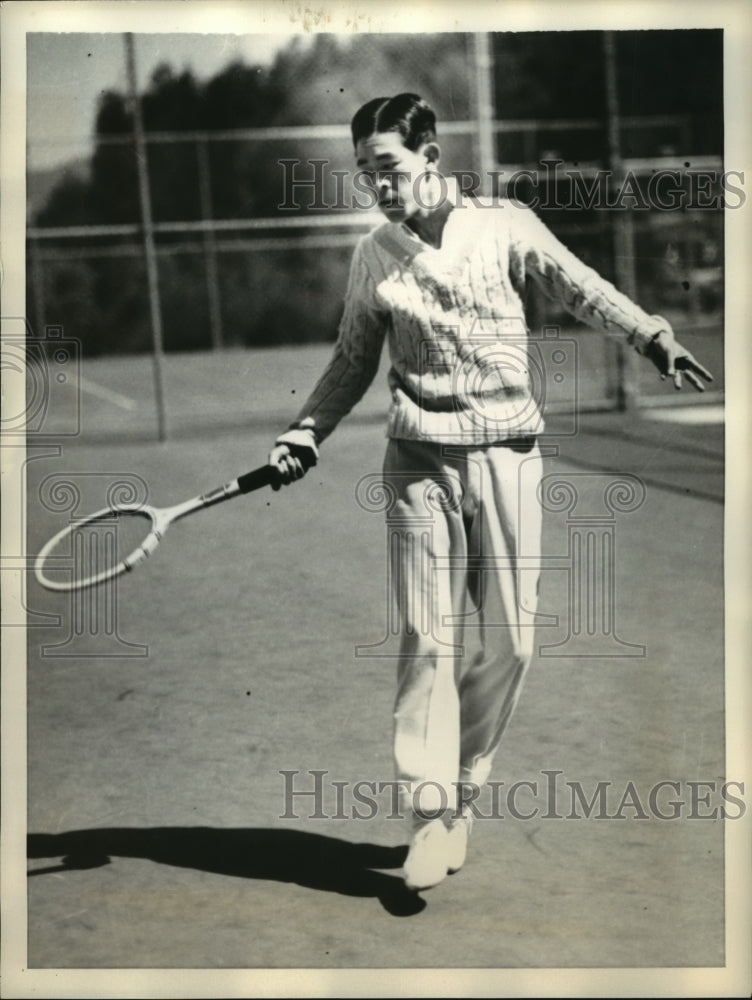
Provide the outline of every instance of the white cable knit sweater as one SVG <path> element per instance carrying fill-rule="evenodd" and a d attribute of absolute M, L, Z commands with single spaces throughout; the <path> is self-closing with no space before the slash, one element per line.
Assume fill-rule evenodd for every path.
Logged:
<path fill-rule="evenodd" d="M 459 197 L 446 221 L 440 250 L 427 245 L 403 224 L 386 222 L 362 238 L 354 251 L 341 323 L 333 357 L 292 426 L 312 417 L 317 443 L 327 437 L 367 390 L 377 370 L 384 339 L 388 339 L 391 367 L 388 377 L 392 398 L 387 427 L 388 437 L 481 446 L 542 431 L 543 423 L 526 359 L 527 330 L 522 299 L 527 276 L 536 280 L 548 296 L 557 298 L 577 319 L 627 340 L 641 353 L 658 332 L 671 329 L 661 316 L 649 316 L 565 248 L 530 210 L 504 201 L 487 207 Z"/>

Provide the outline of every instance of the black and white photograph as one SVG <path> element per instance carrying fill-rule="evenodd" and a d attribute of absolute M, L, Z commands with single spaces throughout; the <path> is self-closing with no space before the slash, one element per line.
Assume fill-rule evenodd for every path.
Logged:
<path fill-rule="evenodd" d="M 107 2 L 2 5 L 2 268 L 3 996 L 12 997 L 418 996 L 746 996 L 750 994 L 749 467 L 750 67 L 752 16 L 743 4 L 499 3 L 457 4 Z"/>

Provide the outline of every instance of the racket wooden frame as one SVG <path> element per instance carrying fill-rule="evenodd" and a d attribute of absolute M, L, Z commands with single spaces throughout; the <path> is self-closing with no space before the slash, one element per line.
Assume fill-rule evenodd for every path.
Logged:
<path fill-rule="evenodd" d="M 125 573 L 130 572 L 153 553 L 163 538 L 170 525 L 183 518 L 198 511 L 273 484 L 278 480 L 279 474 L 275 466 L 265 465 L 249 472 L 215 489 L 170 507 L 161 508 L 146 504 L 116 504 L 73 521 L 51 538 L 40 551 L 35 560 L 34 571 L 38 583 L 49 591 L 69 592 L 99 585 Z M 123 515 L 145 518 L 151 520 L 151 528 L 142 543 L 115 565 L 79 579 L 57 580 L 51 579 L 45 572 L 45 565 L 50 555 L 66 538 L 87 525 Z"/>

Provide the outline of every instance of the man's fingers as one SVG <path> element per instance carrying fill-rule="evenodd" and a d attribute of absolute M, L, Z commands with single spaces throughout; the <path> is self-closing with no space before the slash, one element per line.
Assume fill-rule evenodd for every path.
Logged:
<path fill-rule="evenodd" d="M 293 468 L 290 463 L 291 457 L 289 450 L 286 446 L 277 446 L 270 452 L 269 459 L 269 464 L 273 466 L 277 469 L 279 475 L 277 480 L 272 484 L 272 488 L 277 492 L 282 485 L 289 483 L 293 477 Z"/>
<path fill-rule="evenodd" d="M 687 355 L 678 358 L 676 363 L 677 367 L 683 369 L 688 373 L 691 371 L 699 375 L 708 382 L 713 382 L 713 375 L 691 355 Z"/>
<path fill-rule="evenodd" d="M 269 455 L 269 464 L 274 466 L 280 475 L 276 483 L 272 484 L 274 489 L 278 490 L 281 485 L 286 485 L 303 478 L 308 468 L 316 463 L 316 454 L 310 449 L 291 449 L 286 443 L 273 448 Z"/>
<path fill-rule="evenodd" d="M 284 457 L 281 467 L 281 471 L 285 482 L 288 482 L 299 479 L 303 476 L 304 470 L 300 461 L 293 454 L 289 454 Z"/>
<path fill-rule="evenodd" d="M 647 355 L 658 368 L 661 380 L 671 379 L 676 390 L 682 389 L 682 374 L 692 386 L 699 391 L 704 391 L 704 387 L 700 379 L 710 382 L 714 381 L 712 374 L 702 365 L 680 344 L 674 342 L 667 345 L 660 344 L 656 340 L 648 347 Z"/>
<path fill-rule="evenodd" d="M 698 362 L 692 353 L 685 349 L 680 345 L 676 345 L 677 349 L 674 356 L 675 367 L 684 371 L 691 370 L 709 382 L 713 381 L 713 375 L 703 365 Z"/>
<path fill-rule="evenodd" d="M 683 372 L 688 382 L 698 391 L 704 392 L 704 386 L 698 377 L 698 375 L 708 382 L 714 381 L 711 373 L 698 362 L 691 354 L 687 353 L 677 357 L 675 363 L 676 372 L 678 376 L 679 371 Z M 680 381 L 678 385 L 675 377 L 675 384 L 677 388 L 681 388 Z"/>
<path fill-rule="evenodd" d="M 695 375 L 693 371 L 687 369 L 685 372 L 685 376 L 688 382 L 696 388 L 700 392 L 704 392 L 705 388 L 699 378 Z"/>

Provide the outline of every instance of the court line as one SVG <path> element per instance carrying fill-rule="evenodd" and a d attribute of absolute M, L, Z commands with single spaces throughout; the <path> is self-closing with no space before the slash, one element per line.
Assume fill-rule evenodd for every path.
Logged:
<path fill-rule="evenodd" d="M 129 397 L 107 388 L 78 374 L 77 379 L 78 385 L 81 390 L 92 396 L 103 400 L 128 411 L 134 411 L 137 407 L 137 402 Z"/>
<path fill-rule="evenodd" d="M 710 405 L 680 406 L 662 409 L 649 409 L 641 412 L 643 419 L 664 422 L 671 422 L 694 425 L 709 424 L 720 424 L 724 422 L 724 405 Z"/>
<path fill-rule="evenodd" d="M 699 499 L 725 505 L 725 495 L 710 491 L 665 481 L 655 477 L 641 473 L 633 473 L 626 470 L 628 474 L 637 476 L 644 484 L 689 498 Z M 567 454 L 555 456 L 555 460 L 559 461 L 564 464 L 569 464 L 589 470 L 608 472 L 616 475 L 620 473 L 613 466 L 583 459 Z"/>
<path fill-rule="evenodd" d="M 612 438 L 617 438 L 637 445 L 666 447 L 665 438 L 660 442 L 650 435 L 649 427 L 645 426 L 642 433 L 638 430 L 623 428 L 616 425 L 612 427 L 578 426 L 577 431 L 577 437 L 588 436 Z M 721 463 L 725 462 L 725 454 L 724 450 L 713 449 L 696 444 L 691 444 L 681 441 L 671 441 L 670 446 L 671 451 L 702 457 Z M 553 418 L 549 418 L 547 422 L 555 426 Z M 556 437 L 555 433 L 551 436 Z"/>

